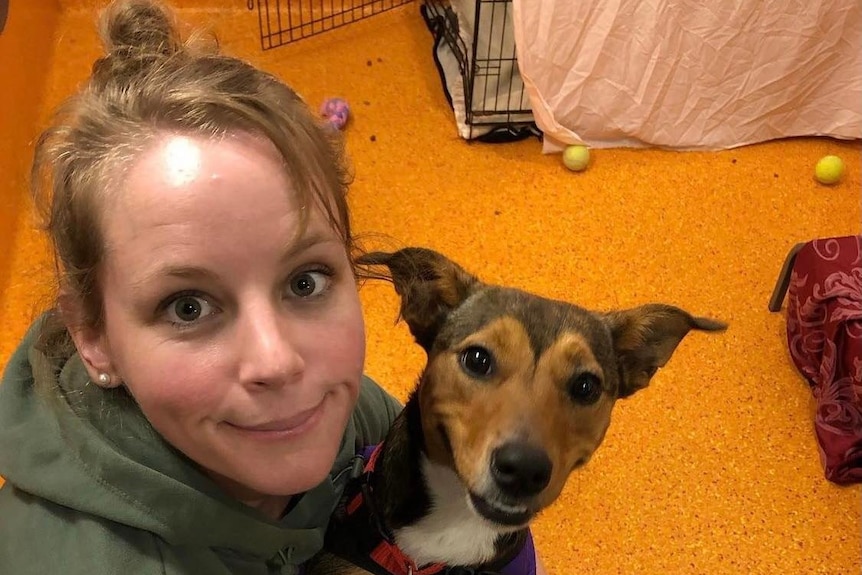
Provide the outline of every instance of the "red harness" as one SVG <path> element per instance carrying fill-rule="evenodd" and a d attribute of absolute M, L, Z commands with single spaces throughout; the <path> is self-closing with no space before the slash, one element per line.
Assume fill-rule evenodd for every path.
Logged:
<path fill-rule="evenodd" d="M 405 555 L 391 539 L 382 535 L 381 540 L 371 552 L 369 558 L 392 575 L 434 575 L 444 570 L 446 566 L 441 563 L 432 564 L 420 569 L 409 557 Z M 346 507 L 347 516 L 351 516 L 364 505 L 365 500 L 365 490 L 360 490 L 348 503 Z M 374 447 L 363 470 L 366 477 L 370 477 L 374 470 L 383 444 L 381 443 Z M 366 482 L 367 488 L 370 492 L 370 485 Z"/>

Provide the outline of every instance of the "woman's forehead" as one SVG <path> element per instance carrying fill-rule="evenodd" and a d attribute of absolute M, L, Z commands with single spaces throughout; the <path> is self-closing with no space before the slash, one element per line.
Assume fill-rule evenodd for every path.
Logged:
<path fill-rule="evenodd" d="M 288 180 L 274 147 L 252 138 L 227 138 L 216 140 L 183 136 L 172 136 L 155 143 L 130 166 L 112 199 L 106 204 L 102 220 L 107 248 L 115 248 L 132 241 L 162 240 L 167 243 L 196 243 L 207 238 L 213 241 L 234 236 L 239 238 L 268 236 L 279 242 L 295 233 L 301 210 L 294 188 Z"/>
<path fill-rule="evenodd" d="M 279 192 L 270 199 L 289 204 L 294 203 L 296 194 L 293 185 L 289 181 L 279 154 L 271 143 L 261 138 L 242 134 L 218 139 L 184 135 L 167 135 L 156 140 L 143 151 L 128 165 L 116 187 L 115 201 L 136 209 L 189 203 L 209 205 L 211 209 L 216 201 L 253 201 L 272 192 Z"/>

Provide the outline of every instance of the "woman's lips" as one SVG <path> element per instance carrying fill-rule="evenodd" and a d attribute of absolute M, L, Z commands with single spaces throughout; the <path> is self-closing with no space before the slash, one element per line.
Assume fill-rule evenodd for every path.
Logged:
<path fill-rule="evenodd" d="M 288 418 L 275 419 L 252 425 L 242 425 L 226 422 L 230 426 L 242 432 L 257 435 L 263 437 L 269 436 L 278 437 L 302 434 L 301 433 L 314 426 L 319 419 L 326 401 L 326 397 L 324 397 L 319 404 L 309 409 L 300 412 Z"/>

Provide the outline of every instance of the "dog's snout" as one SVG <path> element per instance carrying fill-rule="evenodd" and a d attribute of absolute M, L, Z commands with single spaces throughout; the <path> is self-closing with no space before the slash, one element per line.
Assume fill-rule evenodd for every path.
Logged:
<path fill-rule="evenodd" d="M 492 476 L 502 492 L 511 497 L 523 497 L 535 495 L 542 491 L 549 483 L 552 470 L 552 463 L 545 451 L 526 443 L 520 442 L 512 442 L 503 445 L 493 451 L 490 465 Z"/>

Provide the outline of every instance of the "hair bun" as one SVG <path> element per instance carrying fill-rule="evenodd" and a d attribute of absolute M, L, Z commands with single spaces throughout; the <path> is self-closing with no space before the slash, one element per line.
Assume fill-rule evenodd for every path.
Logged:
<path fill-rule="evenodd" d="M 99 31 L 107 56 L 170 56 L 182 49 L 183 44 L 171 13 L 158 2 L 151 0 L 121 0 L 113 2 L 105 9 L 100 20 Z"/>

